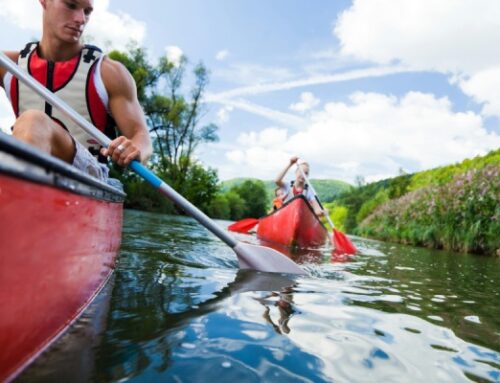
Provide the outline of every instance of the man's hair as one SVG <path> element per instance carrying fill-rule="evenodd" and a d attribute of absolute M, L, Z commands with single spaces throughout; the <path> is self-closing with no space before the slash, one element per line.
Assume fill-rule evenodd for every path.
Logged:
<path fill-rule="evenodd" d="M 309 169 L 310 167 L 310 166 L 308 162 L 302 162 L 297 165 L 301 166 L 304 165 L 308 167 Z"/>

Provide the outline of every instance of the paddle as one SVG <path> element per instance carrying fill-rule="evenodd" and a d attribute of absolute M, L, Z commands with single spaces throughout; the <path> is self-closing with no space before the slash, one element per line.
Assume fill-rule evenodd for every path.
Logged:
<path fill-rule="evenodd" d="M 247 218 L 240 220 L 228 226 L 228 230 L 235 232 L 243 233 L 247 233 L 259 223 L 259 220 L 254 218 Z"/>
<path fill-rule="evenodd" d="M 353 243 L 348 239 L 346 235 L 336 229 L 331 219 L 328 214 L 324 214 L 331 227 L 333 231 L 333 241 L 335 248 L 336 252 L 342 254 L 356 254 L 357 250 Z M 315 198 L 322 210 L 324 209 L 315 190 L 313 186 L 309 181 L 307 177 L 299 164 L 297 162 L 297 166 L 303 177 L 311 189 L 313 193 Z"/>
<path fill-rule="evenodd" d="M 128 165 L 134 171 L 153 186 L 160 192 L 181 208 L 230 247 L 231 247 L 238 257 L 240 268 L 269 272 L 273 272 L 297 274 L 307 274 L 296 263 L 277 251 L 266 247 L 239 242 L 228 233 L 216 224 L 212 220 L 139 162 L 135 160 Z M 63 113 L 105 147 L 109 146 L 111 140 L 75 111 L 67 104 L 43 86 L 20 68 L 2 52 L 0 52 L 0 64 L 26 85 Z"/>

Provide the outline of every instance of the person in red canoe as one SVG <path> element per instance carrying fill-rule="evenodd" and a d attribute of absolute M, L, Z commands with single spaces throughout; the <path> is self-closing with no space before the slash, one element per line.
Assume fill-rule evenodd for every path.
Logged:
<path fill-rule="evenodd" d="M 43 10 L 43 31 L 41 41 L 28 43 L 20 52 L 5 52 L 7 56 L 38 80 L 109 137 L 113 140 L 107 149 L 102 148 L 94 139 L 59 111 L 46 102 L 0 66 L 0 85 L 4 88 L 13 108 L 16 118 L 12 131 L 14 137 L 69 163 L 104 182 L 108 182 L 107 156 L 121 166 L 126 166 L 135 159 L 145 162 L 151 154 L 152 147 L 143 112 L 138 101 L 134 80 L 123 65 L 105 56 L 98 47 L 82 44 L 81 37 L 93 10 L 93 0 L 39 0 Z"/>
<path fill-rule="evenodd" d="M 276 185 L 284 191 L 285 195 L 282 201 L 286 202 L 298 195 L 301 194 L 307 199 L 317 216 L 321 216 L 325 215 L 325 211 L 320 206 L 316 200 L 312 191 L 308 187 L 299 169 L 296 169 L 295 174 L 296 178 L 288 184 L 283 181 L 284 178 L 289 169 L 297 163 L 299 157 L 293 156 L 290 160 L 286 168 L 281 172 L 280 172 L 275 181 Z M 307 176 L 309 175 L 309 163 L 303 162 L 299 165 Z"/>
<path fill-rule="evenodd" d="M 279 187 L 278 186 L 275 190 L 275 197 L 273 200 L 273 208 L 272 210 L 274 211 L 281 208 L 282 207 L 287 193 L 286 192 L 283 188 Z"/>

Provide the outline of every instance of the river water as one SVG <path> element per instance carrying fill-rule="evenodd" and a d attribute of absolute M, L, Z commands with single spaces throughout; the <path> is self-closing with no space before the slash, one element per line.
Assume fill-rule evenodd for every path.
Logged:
<path fill-rule="evenodd" d="M 85 354 L 86 373 L 73 369 L 64 377 L 73 381 L 188 382 L 474 382 L 500 382 L 500 259 L 490 258 L 408 247 L 357 238 L 352 238 L 361 253 L 352 258 L 333 257 L 329 248 L 294 255 L 310 275 L 298 277 L 238 270 L 237 258 L 230 249 L 190 218 L 126 211 L 122 249 L 111 292 L 104 293 L 107 300 L 102 329 L 95 336 L 84 335 L 94 343 Z M 40 368 L 35 366 L 23 377 L 28 381 L 43 377 Z M 240 235 L 239 240 L 257 243 L 254 236 Z M 87 314 L 80 322 L 96 321 Z M 69 363 L 58 361 L 56 370 Z"/>

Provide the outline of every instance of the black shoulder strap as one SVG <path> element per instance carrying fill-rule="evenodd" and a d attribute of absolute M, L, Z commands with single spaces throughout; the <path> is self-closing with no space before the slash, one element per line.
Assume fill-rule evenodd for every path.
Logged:
<path fill-rule="evenodd" d="M 92 45 L 86 44 L 83 49 L 83 59 L 85 63 L 91 63 L 91 62 L 96 60 L 102 53 L 101 49 L 97 47 Z M 96 52 L 100 53 L 96 55 L 95 52 Z"/>
<path fill-rule="evenodd" d="M 27 43 L 25 47 L 20 52 L 20 58 L 26 58 L 35 48 L 38 44 L 38 43 L 36 40 L 35 42 L 31 42 Z"/>

